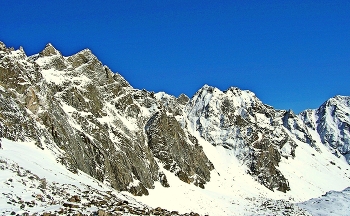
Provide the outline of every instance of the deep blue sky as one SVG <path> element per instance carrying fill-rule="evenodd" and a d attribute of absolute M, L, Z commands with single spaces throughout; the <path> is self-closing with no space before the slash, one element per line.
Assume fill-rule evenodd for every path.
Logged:
<path fill-rule="evenodd" d="M 316 108 L 333 95 L 350 95 L 350 0 L 284 1 L 260 1 L 224 1 L 140 0 L 74 1 L 62 0 L 63 1 L 0 1 L 0 38 L 7 46 L 18 47 L 23 46 L 28 56 L 40 52 L 49 41 L 66 57 L 88 47 L 103 63 L 126 78 L 134 88 L 144 88 L 151 91 L 163 91 L 176 96 L 183 92 L 190 97 L 204 84 L 211 85 L 223 90 L 233 86 L 253 91 L 263 102 L 279 109 L 292 109 L 296 112 L 309 108 Z"/>

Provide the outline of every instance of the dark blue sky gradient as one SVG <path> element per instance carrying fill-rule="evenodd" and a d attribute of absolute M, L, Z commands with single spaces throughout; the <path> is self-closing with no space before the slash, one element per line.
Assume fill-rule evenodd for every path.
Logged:
<path fill-rule="evenodd" d="M 253 91 L 262 101 L 279 109 L 292 109 L 297 113 L 308 108 L 315 108 L 334 95 L 350 95 L 350 0 L 316 1 L 259 1 L 181 1 L 140 0 L 110 1 L 74 1 L 62 0 L 63 1 L 0 1 L 0 40 L 8 46 L 18 47 L 23 46 L 28 56 L 40 52 L 49 41 L 67 57 L 85 48 L 89 48 L 103 63 L 126 78 L 134 88 L 145 89 L 156 92 L 163 91 L 176 96 L 183 92 L 191 97 L 201 87 L 205 84 L 211 85 L 223 90 L 233 86 Z"/>

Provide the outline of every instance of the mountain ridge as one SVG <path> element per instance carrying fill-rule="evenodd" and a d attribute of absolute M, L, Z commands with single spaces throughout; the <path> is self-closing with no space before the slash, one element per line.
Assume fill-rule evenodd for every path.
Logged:
<path fill-rule="evenodd" d="M 327 101 L 316 110 L 306 110 L 297 115 L 290 110 L 276 110 L 272 106 L 264 104 L 252 91 L 231 87 L 224 91 L 204 84 L 191 98 L 183 94 L 177 97 L 162 93 L 157 93 L 135 89 L 118 73 L 113 73 L 107 66 L 103 65 L 89 49 L 85 49 L 73 55 L 65 57 L 49 43 L 39 54 L 28 57 L 22 47 L 18 50 L 10 49 L 0 42 L 0 114 L 0 123 L 1 135 L 10 140 L 35 142 L 38 147 L 55 152 L 56 159 L 75 174 L 80 170 L 119 191 L 127 191 L 134 195 L 148 195 L 159 184 L 166 189 L 178 184 L 174 179 L 206 190 L 228 173 L 230 177 L 238 178 L 214 154 L 227 154 L 239 163 L 231 168 L 246 174 L 248 178 L 266 188 L 269 192 L 256 186 L 266 196 L 289 197 L 300 200 L 331 190 L 349 186 L 349 174 L 345 160 L 349 163 L 349 144 L 350 108 L 349 96 L 335 96 Z M 304 177 L 310 184 L 315 184 L 309 194 L 299 195 L 295 193 L 297 181 L 290 172 L 299 172 L 292 164 L 298 164 L 300 160 L 310 163 L 305 169 L 313 166 L 318 167 L 331 164 L 327 172 L 333 173 L 332 181 L 337 181 L 340 185 L 332 186 L 327 183 L 312 183 L 312 176 L 304 171 Z M 228 180 L 225 184 L 233 188 L 234 181 Z M 321 162 L 314 162 L 314 157 L 323 158 Z M 317 174 L 323 175 L 322 169 Z"/>

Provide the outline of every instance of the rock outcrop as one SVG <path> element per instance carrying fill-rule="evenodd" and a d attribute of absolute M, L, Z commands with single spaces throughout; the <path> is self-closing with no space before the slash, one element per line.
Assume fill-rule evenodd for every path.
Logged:
<path fill-rule="evenodd" d="M 200 187 L 203 188 L 205 183 L 210 180 L 210 171 L 215 168 L 208 159 L 203 151 L 202 147 L 198 143 L 197 139 L 183 130 L 174 116 L 168 116 L 164 111 L 156 113 L 154 116 L 153 115 L 146 125 L 146 132 L 148 136 L 148 145 L 155 157 L 159 159 L 163 164 L 164 168 L 174 173 L 183 181 L 189 183 L 193 182 Z"/>

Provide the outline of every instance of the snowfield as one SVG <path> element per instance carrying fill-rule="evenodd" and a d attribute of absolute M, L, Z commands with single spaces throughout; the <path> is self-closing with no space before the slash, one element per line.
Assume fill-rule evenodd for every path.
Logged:
<path fill-rule="evenodd" d="M 170 188 L 164 188 L 160 184 L 156 185 L 156 189 L 150 191 L 150 195 L 138 198 L 138 200 L 153 207 L 159 205 L 168 209 L 173 209 L 180 210 L 184 212 L 193 211 L 197 212 L 203 215 L 303 215 L 328 215 L 333 212 L 336 215 L 347 215 L 349 206 L 344 200 L 348 192 L 339 193 L 340 199 L 333 198 L 334 203 L 339 202 L 342 204 L 326 208 L 317 204 L 317 201 L 313 201 L 311 206 L 307 200 L 321 196 L 324 200 L 324 194 L 330 190 L 342 190 L 349 186 L 349 176 L 348 165 L 344 159 L 338 159 L 336 165 L 332 165 L 329 161 L 334 161 L 334 157 L 324 146 L 322 149 L 324 153 L 319 153 L 309 146 L 304 143 L 299 143 L 299 150 L 294 160 L 286 159 L 281 163 L 281 169 L 293 186 L 289 192 L 285 193 L 277 191 L 273 192 L 255 181 L 250 175 L 246 173 L 246 167 L 241 164 L 235 157 L 232 151 L 226 149 L 220 146 L 215 147 L 198 136 L 197 137 L 205 152 L 216 168 L 212 173 L 212 178 L 210 182 L 206 184 L 204 190 L 185 183 L 181 181 L 165 169 L 162 170 L 168 177 Z M 321 154 L 310 161 L 307 154 Z M 338 173 L 332 169 L 328 169 L 328 166 L 340 166 Z M 339 176 L 344 176 L 340 179 L 339 180 Z M 337 196 L 332 193 L 335 198 Z"/>
<path fill-rule="evenodd" d="M 91 200 L 103 200 L 109 196 L 109 201 L 114 199 L 115 203 L 114 206 L 126 201 L 132 206 L 141 210 L 147 207 L 137 202 L 131 197 L 120 193 L 96 180 L 90 176 L 80 171 L 76 174 L 69 171 L 62 165 L 56 161 L 55 157 L 52 152 L 46 149 L 42 150 L 32 143 L 14 142 L 3 138 L 2 143 L 2 149 L 0 149 L 0 190 L 1 194 L 0 199 L 0 215 L 20 215 L 27 213 L 31 215 L 37 213 L 41 214 L 45 213 L 66 214 L 68 213 L 64 206 L 68 206 L 71 213 L 78 212 L 85 214 L 90 214 L 94 213 L 103 208 L 98 205 L 91 205 Z M 134 215 L 124 211 L 123 214 L 130 215 Z"/>
<path fill-rule="evenodd" d="M 298 204 L 298 206 L 309 211 L 312 215 L 336 216 L 343 215 L 349 215 L 350 209 L 350 204 L 349 206 L 350 198 L 350 188 L 346 188 L 345 190 L 341 191 L 330 191 L 318 198 L 314 198 L 310 200 Z"/>
<path fill-rule="evenodd" d="M 0 201 L 0 214 L 5 215 L 30 213 L 28 214 L 48 212 L 55 213 L 61 212 L 64 204 L 78 204 L 80 213 L 91 214 L 98 211 L 98 206 L 83 206 L 89 200 L 83 197 L 87 190 L 90 196 L 101 197 L 111 193 L 118 201 L 126 200 L 133 205 L 139 208 L 148 208 L 145 204 L 155 208 L 160 206 L 171 211 L 179 211 L 179 213 L 196 212 L 202 215 L 304 215 L 347 215 L 349 208 L 349 188 L 339 192 L 332 191 L 325 194 L 326 190 L 334 189 L 339 190 L 344 189 L 348 180 L 333 182 L 337 173 L 332 173 L 327 166 L 340 166 L 339 170 L 346 170 L 347 165 L 340 160 L 334 165 L 326 163 L 333 157 L 324 153 L 324 160 L 298 161 L 298 157 L 293 161 L 284 161 L 281 165 L 286 171 L 289 165 L 291 172 L 287 174 L 292 185 L 299 185 L 286 194 L 281 192 L 273 192 L 258 183 L 245 173 L 245 168 L 233 157 L 232 152 L 222 147 L 215 147 L 203 140 L 200 141 L 210 159 L 218 169 L 212 170 L 212 180 L 202 189 L 181 181 L 166 169 L 161 170 L 168 176 L 169 188 L 164 188 L 157 182 L 155 189 L 150 191 L 150 196 L 134 197 L 129 192 L 118 192 L 82 172 L 75 174 L 67 170 L 64 166 L 57 162 L 51 151 L 39 148 L 32 142 L 23 143 L 3 139 L 2 143 L 3 149 L 0 150 L 0 190 L 2 194 Z M 317 154 L 314 149 L 306 146 L 300 153 L 302 159 L 302 151 L 306 154 Z M 78 196 L 82 199 L 79 203 L 69 202 L 73 196 Z M 299 166 L 299 173 L 292 172 L 291 166 Z M 131 213 L 123 212 L 123 214 L 130 215 Z M 321 181 L 313 181 L 317 178 Z M 321 198 L 311 198 L 319 196 Z"/>

